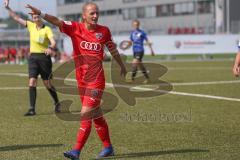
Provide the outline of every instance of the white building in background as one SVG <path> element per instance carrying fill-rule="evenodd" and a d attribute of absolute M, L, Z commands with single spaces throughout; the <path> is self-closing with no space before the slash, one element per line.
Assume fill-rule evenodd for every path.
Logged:
<path fill-rule="evenodd" d="M 94 1 L 99 5 L 101 17 L 99 18 L 101 24 L 109 26 L 114 35 L 125 35 L 129 33 L 131 29 L 131 23 L 133 19 L 139 19 L 142 23 L 142 28 L 152 35 L 156 35 L 163 34 L 161 35 L 174 34 L 222 34 L 226 33 L 235 34 L 240 34 L 240 0 L 57 0 L 57 16 L 67 20 L 79 20 L 81 16 L 82 5 L 87 1 Z M 0 46 L 11 46 L 28 45 L 28 34 L 27 30 L 0 30 Z M 60 33 L 58 29 L 55 30 L 56 37 L 59 41 L 60 46 L 64 46 L 62 40 L 64 35 Z"/>
<path fill-rule="evenodd" d="M 215 19 L 216 15 L 215 14 L 215 0 L 92 0 L 99 5 L 100 11 L 101 16 L 99 22 L 106 25 L 110 27 L 111 31 L 116 34 L 120 34 L 127 33 L 131 30 L 131 21 L 134 19 L 139 19 L 142 23 L 142 28 L 146 30 L 148 33 L 157 34 L 196 34 L 200 33 L 211 34 L 215 33 Z M 84 3 L 91 0 L 57 0 L 57 12 L 58 16 L 66 20 L 76 20 L 80 19 L 81 15 L 81 9 Z"/>

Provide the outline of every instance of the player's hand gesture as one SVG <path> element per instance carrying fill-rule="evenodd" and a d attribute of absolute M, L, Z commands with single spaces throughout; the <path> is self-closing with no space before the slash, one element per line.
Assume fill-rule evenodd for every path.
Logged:
<path fill-rule="evenodd" d="M 45 53 L 47 56 L 51 55 L 49 56 L 53 56 L 54 52 L 55 53 L 52 48 L 47 48 L 45 51 Z"/>
<path fill-rule="evenodd" d="M 132 46 L 132 42 L 128 40 L 123 40 L 120 44 L 119 48 L 123 50 L 127 50 L 128 49 Z"/>
<path fill-rule="evenodd" d="M 41 13 L 42 12 L 38 9 L 28 4 L 27 3 L 26 8 L 27 8 L 31 10 L 32 11 L 28 14 L 34 15 L 32 14 L 40 15 Z"/>
<path fill-rule="evenodd" d="M 4 0 L 4 5 L 7 10 L 9 7 L 9 0 Z"/>
<path fill-rule="evenodd" d="M 240 72 L 240 66 L 236 64 L 235 64 L 233 68 L 233 73 L 237 78 L 239 76 Z"/>

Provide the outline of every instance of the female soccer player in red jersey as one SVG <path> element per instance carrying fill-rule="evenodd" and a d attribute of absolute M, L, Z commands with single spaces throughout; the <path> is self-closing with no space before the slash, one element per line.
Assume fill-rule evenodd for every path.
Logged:
<path fill-rule="evenodd" d="M 107 123 L 102 115 L 94 118 L 85 118 L 85 114 L 99 107 L 102 94 L 105 87 L 105 81 L 103 67 L 102 65 L 104 48 L 106 46 L 114 58 L 120 66 L 121 70 L 121 75 L 124 76 L 126 75 L 126 69 L 121 59 L 118 51 L 111 38 L 111 34 L 108 28 L 104 26 L 98 24 L 99 12 L 98 6 L 95 3 L 89 2 L 83 6 L 82 11 L 82 22 L 66 21 L 59 20 L 58 18 L 42 12 L 38 9 L 30 5 L 27 5 L 27 8 L 31 9 L 32 13 L 30 14 L 38 14 L 47 21 L 59 27 L 60 31 L 70 36 L 73 45 L 76 75 L 80 96 L 82 102 L 81 117 L 81 125 L 77 137 L 77 141 L 74 149 L 64 153 L 64 156 L 73 160 L 79 159 L 80 152 L 89 136 L 91 130 L 92 120 L 96 130 L 104 146 L 104 148 L 101 152 L 98 157 L 105 157 L 114 155 L 114 151 L 110 139 L 109 132 Z"/>

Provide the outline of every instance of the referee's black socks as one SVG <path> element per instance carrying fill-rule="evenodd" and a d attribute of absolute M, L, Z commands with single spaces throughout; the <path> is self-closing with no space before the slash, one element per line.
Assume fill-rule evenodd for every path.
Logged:
<path fill-rule="evenodd" d="M 48 90 L 53 99 L 55 103 L 55 104 L 59 103 L 59 101 L 55 87 L 52 86 L 49 90 L 48 88 Z"/>
<path fill-rule="evenodd" d="M 29 92 L 30 104 L 30 108 L 31 110 L 35 110 L 36 98 L 37 94 L 36 87 L 30 86 L 29 88 Z"/>

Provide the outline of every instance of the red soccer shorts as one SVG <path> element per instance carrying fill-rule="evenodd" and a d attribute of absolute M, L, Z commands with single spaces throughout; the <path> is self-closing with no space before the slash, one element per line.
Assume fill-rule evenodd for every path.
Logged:
<path fill-rule="evenodd" d="M 80 87 L 79 85 L 78 89 L 79 87 L 79 91 L 81 102 L 82 102 L 82 106 L 87 107 L 95 108 L 96 107 L 100 106 L 102 96 L 104 89 L 104 87 L 100 88 L 96 88 Z"/>

